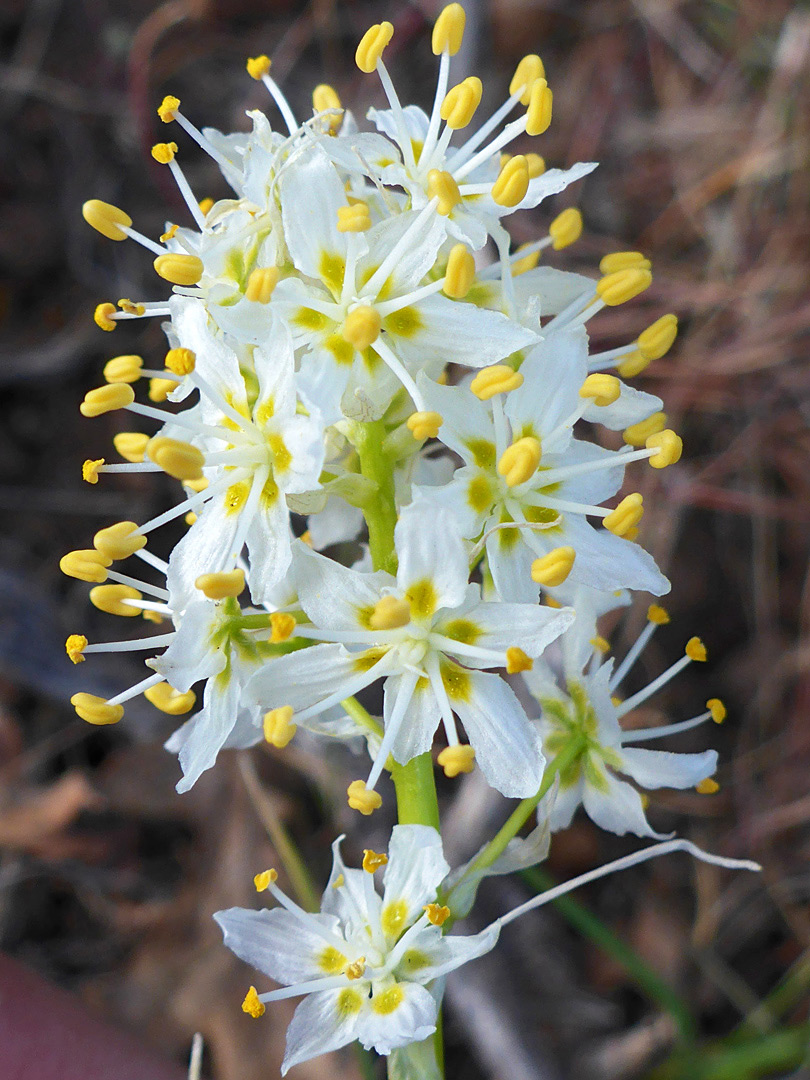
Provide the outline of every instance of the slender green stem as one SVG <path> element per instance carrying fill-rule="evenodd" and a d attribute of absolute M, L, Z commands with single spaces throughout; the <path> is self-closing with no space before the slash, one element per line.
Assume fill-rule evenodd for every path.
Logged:
<path fill-rule="evenodd" d="M 383 728 L 373 716 L 357 701 L 355 697 L 351 697 L 341 701 L 341 706 L 346 712 L 360 727 L 381 738 L 383 734 Z"/>
<path fill-rule="evenodd" d="M 426 753 L 412 759 L 405 766 L 394 762 L 391 773 L 397 796 L 398 820 L 400 824 L 420 824 L 440 828 L 439 814 L 432 760 L 430 753 Z"/>

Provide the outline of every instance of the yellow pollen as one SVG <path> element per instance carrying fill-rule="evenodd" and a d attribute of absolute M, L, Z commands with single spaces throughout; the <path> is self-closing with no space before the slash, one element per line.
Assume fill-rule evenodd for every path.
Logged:
<path fill-rule="evenodd" d="M 127 298 L 122 298 L 118 300 L 118 306 L 121 311 L 130 315 L 143 316 L 145 313 L 145 306 L 141 303 L 136 303 Z"/>
<path fill-rule="evenodd" d="M 607 275 L 630 268 L 651 269 L 651 262 L 642 253 L 633 251 L 624 251 L 607 254 L 603 257 L 598 265 L 601 275 Z"/>
<path fill-rule="evenodd" d="M 437 56 L 446 51 L 451 56 L 456 55 L 461 47 L 467 14 L 459 3 L 451 3 L 443 8 L 434 25 L 431 42 L 432 53 Z"/>
<path fill-rule="evenodd" d="M 447 216 L 452 212 L 453 208 L 461 202 L 461 195 L 456 181 L 450 172 L 436 169 L 432 169 L 428 172 L 427 181 L 427 194 L 429 199 L 438 198 L 437 212 L 443 216 Z"/>
<path fill-rule="evenodd" d="M 458 243 L 451 249 L 448 259 L 444 284 L 442 290 L 444 294 L 452 299 L 460 300 L 466 297 L 475 279 L 475 261 L 473 255 L 464 244 Z"/>
<path fill-rule="evenodd" d="M 134 463 L 143 461 L 147 445 L 150 437 L 144 433 L 134 432 L 121 432 L 113 437 L 113 444 L 118 454 L 126 460 Z"/>
<path fill-rule="evenodd" d="M 231 571 L 214 572 L 201 575 L 195 580 L 195 587 L 202 592 L 208 598 L 215 601 L 239 596 L 245 588 L 245 575 L 242 569 L 238 568 Z"/>
<path fill-rule="evenodd" d="M 537 79 L 543 78 L 545 74 L 544 66 L 539 56 L 535 54 L 528 54 L 521 59 L 517 66 L 509 86 L 509 96 L 516 94 L 523 86 L 523 92 L 519 100 L 522 105 L 527 107 L 530 103 L 532 88 Z"/>
<path fill-rule="evenodd" d="M 372 225 L 368 206 L 365 202 L 359 201 L 351 205 L 339 207 L 337 213 L 337 230 L 342 233 L 367 231 Z"/>
<path fill-rule="evenodd" d="M 603 373 L 594 373 L 587 376 L 579 392 L 580 398 L 591 398 L 595 406 L 604 407 L 611 405 L 619 398 L 621 391 L 621 382 L 617 377 Z"/>
<path fill-rule="evenodd" d="M 360 978 L 365 974 L 366 966 L 366 958 L 362 956 L 352 962 L 347 964 L 343 970 L 343 972 L 349 980 L 356 980 Z"/>
<path fill-rule="evenodd" d="M 720 789 L 720 785 L 712 777 L 707 777 L 697 784 L 695 789 L 697 793 L 705 795 L 708 794 L 714 794 Z"/>
<path fill-rule="evenodd" d="M 546 170 L 546 165 L 543 157 L 536 153 L 528 153 L 524 156 L 526 157 L 530 180 L 536 178 L 543 174 Z M 581 223 L 580 225 L 580 233 L 581 231 Z"/>
<path fill-rule="evenodd" d="M 698 662 L 705 662 L 707 659 L 707 651 L 705 645 L 699 637 L 693 636 L 687 643 L 685 649 L 685 654 L 690 660 Z"/>
<path fill-rule="evenodd" d="M 265 740 L 270 744 L 279 749 L 286 747 L 294 736 L 297 730 L 297 726 L 291 722 L 294 709 L 290 706 L 283 706 L 271 710 L 264 714 L 263 721 L 263 732 Z"/>
<path fill-rule="evenodd" d="M 142 594 L 134 587 L 122 584 L 96 585 L 90 590 L 89 597 L 91 603 L 98 609 L 107 613 L 124 617 L 138 617 L 142 611 L 136 606 L 124 603 L 124 600 L 142 601 Z"/>
<path fill-rule="evenodd" d="M 141 614 L 143 619 L 151 622 L 157 625 L 161 625 L 164 621 L 164 616 L 158 612 L 144 609 Z"/>
<path fill-rule="evenodd" d="M 381 796 L 375 790 L 367 790 L 365 780 L 355 780 L 347 787 L 348 804 L 350 808 L 358 811 L 365 816 L 370 815 L 381 806 L 382 802 Z"/>
<path fill-rule="evenodd" d="M 539 466 L 542 454 L 541 442 L 536 438 L 531 436 L 526 436 L 511 444 L 502 454 L 497 466 L 498 473 L 503 476 L 508 486 L 513 487 L 523 483 L 531 478 Z"/>
<path fill-rule="evenodd" d="M 573 567 L 576 556 L 574 548 L 567 546 L 562 546 L 552 550 L 544 556 L 533 561 L 531 568 L 531 577 L 534 582 L 546 587 L 556 587 L 562 584 L 568 577 Z"/>
<path fill-rule="evenodd" d="M 376 853 L 372 850 L 368 849 L 364 849 L 364 857 L 362 863 L 362 868 L 367 872 L 373 874 L 378 869 L 388 863 L 388 857 L 386 854 Z"/>
<path fill-rule="evenodd" d="M 569 208 L 557 216 L 551 223 L 549 227 L 549 234 L 553 241 L 552 247 L 556 250 L 560 250 L 570 245 L 580 238 L 583 230 L 583 219 L 580 211 L 575 208 Z"/>
<path fill-rule="evenodd" d="M 180 101 L 176 96 L 170 95 L 166 95 L 157 110 L 157 114 L 162 122 L 169 123 L 175 119 L 175 114 L 180 106 Z"/>
<path fill-rule="evenodd" d="M 491 190 L 491 196 L 498 205 L 509 208 L 517 206 L 523 199 L 527 193 L 529 182 L 528 164 L 524 155 L 516 155 L 507 162 L 501 171 Z"/>
<path fill-rule="evenodd" d="M 449 90 L 444 99 L 440 108 L 441 118 L 445 120 L 449 129 L 456 130 L 464 128 L 470 123 L 480 103 L 482 92 L 482 84 L 479 78 L 472 76 L 467 78 Z"/>
<path fill-rule="evenodd" d="M 660 359 L 668 352 L 675 340 L 678 330 L 678 320 L 674 314 L 666 314 L 653 323 L 639 335 L 636 344 L 639 351 L 647 361 Z"/>
<path fill-rule="evenodd" d="M 82 635 L 73 634 L 68 636 L 65 645 L 66 652 L 73 664 L 78 664 L 85 661 L 83 653 L 88 644 L 88 639 Z"/>
<path fill-rule="evenodd" d="M 458 744 L 446 747 L 438 755 L 437 762 L 448 778 L 454 778 L 462 773 L 470 773 L 474 770 L 475 758 L 475 752 L 472 746 Z"/>
<path fill-rule="evenodd" d="M 312 548 L 313 546 L 310 530 L 306 530 L 300 537 L 301 542 Z"/>
<path fill-rule="evenodd" d="M 712 720 L 717 724 L 721 724 L 725 719 L 727 715 L 727 711 L 723 702 L 718 698 L 709 698 L 706 703 L 706 707 L 710 711 Z"/>
<path fill-rule="evenodd" d="M 609 641 L 600 635 L 596 635 L 595 637 L 589 640 L 589 644 L 591 644 L 595 650 L 603 654 L 609 653 L 610 649 Z"/>
<path fill-rule="evenodd" d="M 202 276 L 204 268 L 202 261 L 197 256 L 179 253 L 168 253 L 157 256 L 153 262 L 154 269 L 161 278 L 175 285 L 188 287 L 197 284 Z"/>
<path fill-rule="evenodd" d="M 295 630 L 297 624 L 295 618 L 290 613 L 277 612 L 270 614 L 270 624 L 272 629 L 271 638 L 271 643 L 275 644 L 287 641 L 291 636 Z"/>
<path fill-rule="evenodd" d="M 317 113 L 333 110 L 341 111 L 327 117 L 330 133 L 335 135 L 342 124 L 343 114 L 340 98 L 335 89 L 330 84 L 319 84 L 313 91 L 312 98 L 313 110 Z"/>
<path fill-rule="evenodd" d="M 170 163 L 174 158 L 178 151 L 178 145 L 174 142 L 165 142 L 155 144 L 151 149 L 151 155 L 158 163 L 166 165 Z"/>
<path fill-rule="evenodd" d="M 683 445 L 680 437 L 669 428 L 649 436 L 645 443 L 646 448 L 651 449 L 655 448 L 658 452 L 649 458 L 648 462 L 653 468 L 662 469 L 678 462 L 682 454 Z"/>
<path fill-rule="evenodd" d="M 523 384 L 524 378 L 522 374 L 503 364 L 498 364 L 480 370 L 471 382 L 470 388 L 474 395 L 483 401 L 487 401 L 497 394 L 510 392 L 518 388 Z"/>
<path fill-rule="evenodd" d="M 198 519 L 198 515 L 192 511 L 188 511 L 184 516 L 184 521 L 188 526 L 192 526 Z"/>
<path fill-rule="evenodd" d="M 180 376 L 184 376 L 194 371 L 196 364 L 196 355 L 191 349 L 179 347 L 168 350 L 166 354 L 164 361 L 165 368 L 174 374 Z"/>
<path fill-rule="evenodd" d="M 123 705 L 111 705 L 103 698 L 87 693 L 80 692 L 73 695 L 70 700 L 78 716 L 87 722 L 95 726 L 104 726 L 114 724 L 120 721 L 124 714 Z"/>
<path fill-rule="evenodd" d="M 552 92 L 544 78 L 537 78 L 531 88 L 526 120 L 526 133 L 531 136 L 536 136 L 544 133 L 550 127 L 552 116 L 553 96 Z"/>
<path fill-rule="evenodd" d="M 179 228 L 179 226 L 175 224 L 171 224 L 165 233 L 161 234 L 160 239 L 161 242 L 164 243 L 173 238 L 177 232 Z"/>
<path fill-rule="evenodd" d="M 62 557 L 59 564 L 62 572 L 68 576 L 89 582 L 101 583 L 107 579 L 107 569 L 113 561 L 94 549 L 79 549 L 68 553 Z"/>
<path fill-rule="evenodd" d="M 631 378 L 643 372 L 649 366 L 650 361 L 644 357 L 642 353 L 636 349 L 617 364 L 617 372 L 624 378 Z"/>
<path fill-rule="evenodd" d="M 541 251 L 535 250 L 526 255 L 523 258 L 512 261 L 511 268 L 512 277 L 517 276 L 535 268 L 538 264 L 541 256 Z M 528 247 L 528 244 L 522 244 L 516 250 L 518 253 Z"/>
<path fill-rule="evenodd" d="M 176 380 L 155 377 L 150 379 L 149 386 L 148 396 L 151 401 L 158 403 L 165 401 L 171 392 L 177 388 L 177 384 Z"/>
<path fill-rule="evenodd" d="M 264 1015 L 266 1007 L 259 999 L 256 988 L 251 985 L 241 1005 L 243 1012 L 254 1018 L 258 1018 Z"/>
<path fill-rule="evenodd" d="M 146 546 L 147 538 L 138 532 L 138 527 L 136 523 L 129 521 L 123 521 L 96 532 L 93 541 L 94 548 L 113 561 L 125 559 Z"/>
<path fill-rule="evenodd" d="M 597 294 L 606 306 L 616 306 L 628 301 L 646 290 L 652 282 L 652 275 L 650 270 L 637 267 L 629 267 L 603 276 L 597 283 Z"/>
<path fill-rule="evenodd" d="M 105 365 L 103 371 L 104 377 L 107 383 L 132 383 L 140 380 L 143 363 L 142 357 L 135 355 L 123 355 L 111 359 Z"/>
<path fill-rule="evenodd" d="M 411 608 L 408 600 L 399 598 L 392 595 L 385 595 L 377 602 L 369 619 L 369 625 L 374 630 L 388 630 L 406 626 L 411 620 Z"/>
<path fill-rule="evenodd" d="M 376 341 L 380 333 L 382 322 L 381 318 L 376 308 L 366 305 L 360 305 L 348 314 L 344 322 L 341 333 L 343 338 L 353 346 L 357 351 L 362 352 Z"/>
<path fill-rule="evenodd" d="M 619 503 L 603 520 L 603 526 L 616 536 L 627 538 L 627 534 L 638 525 L 644 514 L 643 497 L 640 493 L 632 493 L 623 498 Z"/>
<path fill-rule="evenodd" d="M 183 715 L 191 710 L 196 702 L 196 695 L 194 691 L 180 692 L 173 688 L 166 682 L 162 682 L 144 690 L 144 696 L 152 705 L 165 714 L 175 716 Z"/>
<path fill-rule="evenodd" d="M 553 597 L 547 596 L 545 599 L 545 604 L 549 607 L 555 609 L 560 609 L 563 605 Z"/>
<path fill-rule="evenodd" d="M 517 646 L 511 646 L 506 649 L 506 670 L 508 674 L 512 674 L 532 670 L 533 666 L 533 661 L 522 649 Z"/>
<path fill-rule="evenodd" d="M 82 468 L 82 477 L 84 481 L 93 484 L 98 484 L 99 470 L 105 463 L 105 459 L 88 459 L 84 461 Z"/>
<path fill-rule="evenodd" d="M 203 477 L 202 469 L 205 459 L 201 451 L 191 444 L 161 436 L 155 436 L 147 444 L 146 453 L 149 458 L 169 475 L 181 481 L 197 480 Z"/>
<path fill-rule="evenodd" d="M 213 206 L 214 204 L 214 200 L 208 196 L 199 202 L 199 208 L 204 215 L 207 215 Z"/>
<path fill-rule="evenodd" d="M 356 50 L 355 61 L 359 69 L 364 73 L 369 74 L 375 71 L 385 49 L 393 36 L 394 30 L 393 25 L 387 21 L 372 25 L 362 38 Z"/>
<path fill-rule="evenodd" d="M 436 437 L 443 422 L 443 417 L 437 412 L 424 411 L 412 413 L 405 424 L 417 441 Z"/>
<path fill-rule="evenodd" d="M 247 59 L 246 64 L 246 69 L 251 78 L 256 80 L 260 80 L 269 73 L 271 66 L 271 60 L 265 55 L 261 55 L 256 57 Z"/>
<path fill-rule="evenodd" d="M 245 298 L 249 301 L 264 304 L 269 302 L 280 277 L 280 273 L 277 267 L 273 266 L 254 269 L 248 279 L 245 289 Z"/>
<path fill-rule="evenodd" d="M 257 892 L 266 891 L 271 883 L 275 883 L 278 877 L 278 873 L 274 868 L 270 868 L 254 876 L 254 885 Z"/>
<path fill-rule="evenodd" d="M 449 907 L 434 903 L 430 903 L 422 907 L 425 912 L 430 923 L 436 926 L 442 926 L 449 917 L 451 913 Z"/>
<path fill-rule="evenodd" d="M 92 390 L 88 392 L 79 407 L 81 414 L 86 417 L 93 417 L 128 406 L 134 401 L 135 395 L 131 386 L 125 383 L 112 383 Z"/>
<path fill-rule="evenodd" d="M 622 434 L 625 443 L 638 447 L 643 447 L 650 436 L 658 433 L 664 429 L 668 418 L 665 413 L 659 411 L 642 421 L 625 429 Z"/>
<path fill-rule="evenodd" d="M 102 302 L 96 306 L 94 313 L 94 320 L 97 326 L 108 333 L 116 329 L 116 322 L 112 317 L 116 312 L 115 305 L 109 302 Z"/>
<path fill-rule="evenodd" d="M 670 621 L 670 616 L 666 609 L 662 606 L 657 604 L 652 604 L 648 607 L 647 614 L 648 621 L 657 625 L 667 625 Z"/>
<path fill-rule="evenodd" d="M 116 241 L 121 241 L 127 239 L 127 234 L 123 231 L 122 226 L 128 228 L 132 226 L 132 219 L 126 212 L 115 206 L 96 199 L 85 201 L 82 207 L 82 214 L 86 222 L 93 228 L 109 239 Z"/>

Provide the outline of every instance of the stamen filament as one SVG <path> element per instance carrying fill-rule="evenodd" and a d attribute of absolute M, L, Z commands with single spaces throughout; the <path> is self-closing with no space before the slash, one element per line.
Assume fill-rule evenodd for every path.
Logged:
<path fill-rule="evenodd" d="M 712 717 L 712 711 L 708 710 L 703 713 L 690 719 L 655 728 L 632 730 L 625 731 L 621 744 L 648 741 L 679 733 L 700 725 Z"/>
<path fill-rule="evenodd" d="M 341 686 L 339 690 L 329 695 L 316 704 L 309 707 L 294 715 L 293 722 L 299 723 L 326 710 L 346 698 L 354 695 L 362 689 L 386 674 L 392 665 L 390 657 L 387 653 L 369 669 Z"/>
<path fill-rule="evenodd" d="M 231 169 L 235 167 L 234 163 L 229 160 L 215 148 L 196 126 L 189 121 L 177 108 L 173 113 L 173 117 L 185 132 L 214 160 L 220 165 Z"/>
<path fill-rule="evenodd" d="M 294 135 L 297 133 L 299 126 L 287 100 L 285 96 L 275 81 L 269 74 L 265 73 L 262 77 L 262 81 L 274 100 L 288 128 L 290 135 Z"/>
<path fill-rule="evenodd" d="M 464 164 L 454 171 L 454 177 L 458 183 L 479 165 L 485 162 L 525 131 L 527 122 L 525 115 L 503 127 L 502 131 L 488 144 Z M 482 193 L 491 191 L 492 183 L 484 185 Z M 482 185 L 473 185 L 477 188 Z"/>
<path fill-rule="evenodd" d="M 608 685 L 611 692 L 619 685 L 621 681 L 631 669 L 645 648 L 655 631 L 657 623 L 650 621 L 645 626 L 625 656 L 612 675 Z"/>
<path fill-rule="evenodd" d="M 499 125 L 513 109 L 520 99 L 526 88 L 522 86 L 505 101 L 490 117 L 456 152 L 447 162 L 447 169 L 458 179 L 456 172 L 468 159 L 477 148 Z"/>
<path fill-rule="evenodd" d="M 146 534 L 174 519 L 185 514 L 196 506 L 207 501 L 222 491 L 246 478 L 250 473 L 245 469 L 239 469 L 201 491 L 194 493 L 180 503 L 150 520 L 139 528 L 139 533 Z"/>
<path fill-rule="evenodd" d="M 141 591 L 149 593 L 165 601 L 169 601 L 169 592 L 165 589 L 144 582 L 138 579 L 127 576 L 108 568 L 107 573 L 109 578 L 121 584 L 128 585 Z"/>
<path fill-rule="evenodd" d="M 200 231 L 203 231 L 205 224 L 205 216 L 200 209 L 199 205 L 183 172 L 176 158 L 172 157 L 168 164 L 176 184 L 192 216 Z"/>
<path fill-rule="evenodd" d="M 440 126 L 440 108 L 446 94 L 449 77 L 450 56 L 446 50 L 441 53 L 440 64 L 435 96 L 430 118 L 429 125 L 418 163 L 420 171 L 424 172 L 421 163 L 429 161 Z"/>
<path fill-rule="evenodd" d="M 121 230 L 130 238 L 157 255 L 164 255 L 168 253 L 168 249 L 152 240 L 132 227 L 121 225 Z"/>
<path fill-rule="evenodd" d="M 423 208 L 403 235 L 388 254 L 364 287 L 361 294 L 363 298 L 376 297 L 391 273 L 398 265 L 403 255 L 408 249 L 412 242 L 412 236 L 422 225 L 425 219 L 433 213 L 438 203 L 438 197 L 434 197 Z"/>
<path fill-rule="evenodd" d="M 175 635 L 172 631 L 167 633 L 147 638 L 87 644 L 84 649 L 84 653 L 99 652 L 111 652 L 109 653 L 149 650 L 155 647 L 165 647 Z M 141 602 L 136 600 L 135 605 L 141 608 Z"/>
<path fill-rule="evenodd" d="M 344 986 L 351 985 L 346 975 L 341 974 L 296 984 L 263 994 L 258 995 L 258 1000 L 264 1004 L 320 991 L 335 989 Z"/>
<path fill-rule="evenodd" d="M 623 702 L 617 709 L 618 718 L 622 717 L 651 696 L 666 684 L 682 670 L 692 662 L 689 656 L 683 656 L 643 689 Z"/>
<path fill-rule="evenodd" d="M 153 674 L 115 697 L 108 700 L 106 705 L 115 705 L 122 704 L 131 699 L 138 696 L 146 690 L 160 682 L 162 682 L 164 677 L 159 674 Z"/>
<path fill-rule="evenodd" d="M 415 172 L 416 168 L 412 144 L 405 121 L 403 109 L 394 86 L 383 61 L 379 58 L 376 69 L 394 117 L 406 166 L 411 173 Z"/>
<path fill-rule="evenodd" d="M 372 347 L 400 381 L 411 397 L 418 412 L 427 411 L 426 405 L 422 396 L 416 385 L 415 381 L 390 348 L 380 337 L 374 342 Z"/>
<path fill-rule="evenodd" d="M 366 782 L 367 790 L 373 790 L 381 774 L 397 734 L 405 717 L 418 681 L 418 677 L 410 673 L 403 678 L 390 718 L 385 724 L 384 735 Z M 367 877 L 371 880 L 371 874 Z"/>

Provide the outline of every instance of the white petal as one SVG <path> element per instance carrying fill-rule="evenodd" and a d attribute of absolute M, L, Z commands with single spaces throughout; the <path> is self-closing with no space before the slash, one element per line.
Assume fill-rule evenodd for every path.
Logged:
<path fill-rule="evenodd" d="M 355 540 L 362 529 L 364 520 L 362 511 L 337 497 L 331 497 L 322 511 L 309 516 L 307 524 L 314 550 L 319 551 L 334 544 Z"/>
<path fill-rule="evenodd" d="M 411 211 L 388 219 L 374 226 L 364 235 L 368 245 L 368 253 L 358 265 L 358 279 L 363 280 L 365 271 L 375 270 L 410 229 L 410 234 L 401 256 L 388 279 L 389 286 L 385 293 L 386 300 L 407 293 L 416 288 L 435 263 L 440 248 L 445 238 L 445 229 L 439 214 L 427 214 L 418 227 L 414 228 L 419 215 L 417 211 Z M 362 287 L 359 294 L 361 298 L 370 294 Z M 376 289 L 371 299 L 375 299 L 381 290 Z"/>
<path fill-rule="evenodd" d="M 548 266 L 539 266 L 513 277 L 515 298 L 519 308 L 523 308 L 532 301 L 538 300 L 540 315 L 547 316 L 557 314 L 577 298 L 595 292 L 595 281 L 580 274 L 558 270 Z"/>
<path fill-rule="evenodd" d="M 602 406 L 590 405 L 583 415 L 584 420 L 601 424 L 613 430 L 622 430 L 627 427 L 640 422 L 663 408 L 663 402 L 660 398 L 621 383 L 620 397 L 612 405 Z"/>
<path fill-rule="evenodd" d="M 516 437 L 524 433 L 524 428 L 531 429 L 540 437 L 543 450 L 547 452 L 556 451 L 559 444 L 543 442 L 580 404 L 579 391 L 587 375 L 588 341 L 584 327 L 572 331 L 556 333 L 530 350 L 520 369 L 524 379 L 523 385 L 506 396 L 505 411 L 510 420 Z"/>
<path fill-rule="evenodd" d="M 340 645 L 322 644 L 271 659 L 250 679 L 244 690 L 245 700 L 269 709 L 289 705 L 296 711 L 303 711 L 353 683 L 358 677 L 357 660 Z"/>
<path fill-rule="evenodd" d="M 438 412 L 444 420 L 438 432 L 440 441 L 461 456 L 468 465 L 474 463 L 475 455 L 471 447 L 480 448 L 482 443 L 491 443 L 493 464 L 495 453 L 495 436 L 490 408 L 465 387 L 439 385 L 420 373 L 417 377 L 417 384 L 425 399 L 428 409 Z"/>
<path fill-rule="evenodd" d="M 389 861 L 385 869 L 383 880 L 384 885 L 383 912 L 387 904 L 401 900 L 407 903 L 407 914 L 401 926 L 408 926 L 422 914 L 423 905 L 435 901 L 438 888 L 450 869 L 443 854 L 441 837 L 436 829 L 421 825 L 396 825 L 393 829 L 388 851 Z"/>
<path fill-rule="evenodd" d="M 294 569 L 301 605 L 316 627 L 332 630 L 352 630 L 367 629 L 361 618 L 362 613 L 373 607 L 381 597 L 383 588 L 393 586 L 394 578 L 381 571 L 370 574 L 359 573 L 312 551 L 304 544 L 296 544 L 294 550 Z"/>
<path fill-rule="evenodd" d="M 194 583 L 200 575 L 232 568 L 237 553 L 233 549 L 240 514 L 226 510 L 225 494 L 219 494 L 207 502 L 199 516 L 186 534 L 174 548 L 170 557 L 167 575 L 167 584 L 173 609 L 182 611 L 190 604 L 201 597 Z"/>
<path fill-rule="evenodd" d="M 435 1029 L 438 1006 L 431 994 L 423 987 L 411 982 L 400 982 L 395 985 L 402 991 L 402 1002 L 392 1011 L 386 1013 L 375 1011 L 373 996 L 369 1005 L 359 1016 L 356 1027 L 357 1037 L 366 1050 L 374 1048 L 380 1055 L 387 1055 L 395 1048 L 426 1039 Z M 385 988 L 375 988 L 376 993 L 385 993 Z"/>
<path fill-rule="evenodd" d="M 500 598 L 505 601 L 532 604 L 537 603 L 540 589 L 531 579 L 531 566 L 537 554 L 528 547 L 523 539 L 513 543 L 508 542 L 520 530 L 497 530 L 487 539 L 486 546 L 488 564 L 495 588 Z M 485 524 L 485 531 L 489 529 L 497 522 L 492 518 Z M 560 544 L 558 540 L 548 542 L 548 550 Z M 542 537 L 544 533 L 540 532 L 535 535 Z"/>
<path fill-rule="evenodd" d="M 337 230 L 337 213 L 339 208 L 347 205 L 345 191 L 337 171 L 320 148 L 314 147 L 290 162 L 281 173 L 279 184 L 285 240 L 296 268 L 308 276 L 319 280 L 322 273 L 322 260 L 325 255 L 345 260 L 346 236 Z M 302 193 L 309 193 L 311 197 L 302 197 Z"/>
<path fill-rule="evenodd" d="M 445 363 L 453 362 L 469 367 L 478 368 L 497 363 L 506 357 L 537 342 L 539 336 L 499 312 L 476 308 L 474 305 L 432 294 L 415 305 L 423 325 L 411 336 L 397 338 L 393 344 L 398 354 L 421 366 L 425 356 L 440 356 Z"/>
<path fill-rule="evenodd" d="M 313 993 L 307 996 L 297 1007 L 287 1032 L 286 1051 L 281 1069 L 282 1077 L 293 1066 L 309 1059 L 345 1046 L 356 1038 L 357 1021 L 365 1007 L 359 1012 L 352 1012 L 341 1008 L 341 996 L 347 991 L 336 990 Z"/>
<path fill-rule="evenodd" d="M 585 783 L 583 793 L 583 805 L 590 818 L 599 826 L 618 835 L 624 835 L 629 832 L 641 837 L 647 836 L 661 838 L 663 834 L 655 832 L 646 820 L 641 796 L 630 784 L 604 772 L 607 786 L 607 791 L 598 790 L 591 784 Z"/>
<path fill-rule="evenodd" d="M 203 709 L 193 717 L 191 722 L 183 726 L 184 741 L 177 754 L 184 776 L 175 787 L 181 793 L 189 790 L 202 773 L 213 766 L 220 750 L 232 731 L 238 712 L 241 688 L 239 680 L 225 672 L 207 681 L 205 686 Z"/>
<path fill-rule="evenodd" d="M 465 598 L 469 574 L 467 553 L 456 522 L 451 513 L 419 500 L 415 500 L 402 511 L 395 530 L 395 542 L 399 561 L 397 583 L 402 592 L 408 592 L 413 586 L 428 581 L 435 591 L 436 609 L 458 607 Z"/>
<path fill-rule="evenodd" d="M 474 644 L 479 647 L 504 652 L 511 646 L 517 645 L 532 659 L 539 657 L 546 647 L 572 624 L 574 617 L 574 609 L 566 608 L 558 610 L 524 603 L 480 603 L 465 612 L 464 617 L 475 625 L 481 632 L 481 636 L 476 638 Z M 462 662 L 470 666 L 487 668 L 499 666 L 492 661 L 464 658 Z M 436 628 L 440 633 L 443 627 L 439 624 Z"/>
<path fill-rule="evenodd" d="M 499 927 L 491 926 L 476 935 L 448 935 L 439 937 L 432 946 L 423 950 L 419 938 L 414 938 L 413 948 L 423 953 L 431 958 L 428 964 L 413 971 L 409 977 L 424 984 L 439 978 L 490 951 L 498 941 Z"/>
<path fill-rule="evenodd" d="M 236 907 L 214 913 L 214 918 L 224 932 L 224 945 L 243 960 L 281 984 L 290 985 L 329 975 L 318 962 L 319 958 L 330 945 L 324 934 L 341 939 L 339 922 L 334 916 L 319 914 L 308 914 L 305 922 L 284 908 L 253 910 Z"/>
<path fill-rule="evenodd" d="M 548 197 L 559 193 L 566 189 L 570 184 L 588 175 L 596 168 L 598 163 L 592 162 L 574 164 L 571 168 L 564 170 L 554 168 L 549 170 L 537 177 L 530 180 L 527 195 L 519 205 L 519 209 L 529 209 L 538 206 L 541 201 Z"/>
<path fill-rule="evenodd" d="M 571 583 L 581 583 L 596 589 L 607 591 L 629 588 L 661 595 L 669 591 L 671 585 L 658 569 L 652 556 L 637 544 L 618 537 L 603 529 L 596 530 L 582 518 L 569 513 L 564 519 L 560 543 L 573 546 L 577 554 L 570 577 Z M 544 534 L 538 533 L 542 544 Z"/>
<path fill-rule="evenodd" d="M 253 410 L 254 418 L 264 412 L 269 412 L 277 424 L 279 418 L 287 419 L 295 414 L 296 404 L 295 378 L 293 348 L 290 331 L 286 323 L 275 315 L 268 320 L 268 345 L 254 350 L 254 365 L 259 384 L 259 392 Z"/>
<path fill-rule="evenodd" d="M 218 620 L 219 609 L 211 600 L 197 600 L 190 604 L 183 614 L 178 628 L 169 646 L 163 654 L 150 662 L 149 666 L 164 676 L 171 686 L 182 693 L 187 692 L 195 682 L 218 674 L 226 666 L 227 658 L 222 648 L 213 649 L 210 644 L 210 636 Z"/>
<path fill-rule="evenodd" d="M 405 764 L 413 758 L 428 751 L 431 747 L 434 733 L 439 722 L 439 707 L 428 680 L 420 680 L 414 692 L 404 720 L 400 726 L 391 748 L 392 755 L 398 763 Z M 409 673 L 403 675 L 392 675 L 386 680 L 384 690 L 384 722 L 387 726 L 404 679 L 410 678 Z"/>
<path fill-rule="evenodd" d="M 714 774 L 717 768 L 717 751 L 709 750 L 699 753 L 677 753 L 639 748 L 627 748 L 623 747 L 620 752 L 622 757 L 622 771 L 631 777 L 644 788 L 652 789 L 665 787 L 683 789 L 694 787 L 702 780 Z M 631 737 L 633 733 L 625 733 Z"/>

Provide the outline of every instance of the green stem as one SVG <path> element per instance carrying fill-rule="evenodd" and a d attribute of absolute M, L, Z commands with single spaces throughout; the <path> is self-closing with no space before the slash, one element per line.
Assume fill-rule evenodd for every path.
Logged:
<path fill-rule="evenodd" d="M 431 826 L 439 830 L 440 824 L 432 758 L 430 753 L 426 753 L 412 759 L 405 766 L 394 762 L 391 773 L 397 795 L 398 820 L 400 824 L 419 824 Z"/>
<path fill-rule="evenodd" d="M 371 714 L 357 701 L 355 697 L 351 697 L 341 701 L 341 706 L 352 719 L 361 727 L 369 732 L 379 737 L 383 737 L 383 728 Z"/>

